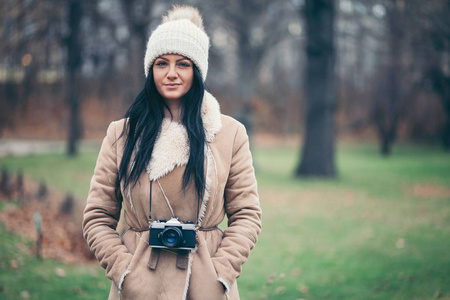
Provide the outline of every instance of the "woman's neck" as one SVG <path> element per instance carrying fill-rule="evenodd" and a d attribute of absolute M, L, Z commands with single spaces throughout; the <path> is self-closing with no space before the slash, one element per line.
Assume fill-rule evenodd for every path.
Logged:
<path fill-rule="evenodd" d="M 172 101 L 168 101 L 166 100 L 172 114 L 172 117 L 170 113 L 166 108 L 165 111 L 165 116 L 166 118 L 170 118 L 175 122 L 180 122 L 182 121 L 182 117 L 181 114 L 182 110 L 180 102 Z"/>

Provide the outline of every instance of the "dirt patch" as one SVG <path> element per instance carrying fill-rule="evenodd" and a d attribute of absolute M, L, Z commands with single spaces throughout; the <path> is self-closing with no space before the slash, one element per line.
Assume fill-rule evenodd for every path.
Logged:
<path fill-rule="evenodd" d="M 74 205 L 73 210 L 68 209 L 67 205 L 63 208 L 63 203 L 66 198 L 65 194 L 52 190 L 47 190 L 44 196 L 39 194 L 39 185 L 32 181 L 26 179 L 24 183 L 25 189 L 24 194 L 19 202 L 13 202 L 6 204 L 0 213 L 0 220 L 9 232 L 27 237 L 33 241 L 37 241 L 38 237 L 35 222 L 35 215 L 37 211 L 41 216 L 41 226 L 43 235 L 42 246 L 42 258 L 49 258 L 72 264 L 76 263 L 93 261 L 94 259 L 82 235 L 81 224 L 79 209 Z M 0 197 L 0 201 L 6 202 L 12 198 Z M 33 247 L 30 251 L 35 254 L 37 250 Z"/>
<path fill-rule="evenodd" d="M 354 206 L 357 202 L 358 197 L 357 194 L 349 190 L 308 190 L 303 190 L 290 191 L 280 190 L 274 190 L 260 191 L 260 200 L 263 205 L 266 204 L 282 207 L 286 207 L 291 210 L 294 210 L 302 214 L 308 214 L 310 210 L 319 207 L 325 207 L 329 211 L 344 209 Z"/>
<path fill-rule="evenodd" d="M 296 148 L 300 145 L 301 137 L 297 135 L 279 134 L 278 135 L 267 133 L 258 132 L 253 134 L 251 138 L 252 138 L 251 142 L 257 146 L 263 148 L 275 148 L 277 149 L 281 147 Z"/>
<path fill-rule="evenodd" d="M 446 198 L 450 197 L 450 188 L 443 186 L 435 184 L 419 184 L 407 187 L 404 191 L 405 195 L 417 197 L 425 199 L 438 198 Z"/>

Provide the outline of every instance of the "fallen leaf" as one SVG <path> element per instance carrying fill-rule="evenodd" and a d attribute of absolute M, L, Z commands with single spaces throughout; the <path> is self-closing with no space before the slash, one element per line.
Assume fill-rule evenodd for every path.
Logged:
<path fill-rule="evenodd" d="M 281 287 L 277 287 L 276 292 L 276 294 L 283 294 L 285 292 L 286 288 L 283 286 L 279 286 Z"/>
<path fill-rule="evenodd" d="M 276 274 L 274 273 L 273 273 L 269 275 L 267 279 L 267 284 L 269 284 L 269 285 L 273 283 L 275 278 L 276 278 Z"/>
<path fill-rule="evenodd" d="M 295 277 L 300 275 L 301 271 L 299 268 L 295 268 L 291 270 L 291 275 L 294 276 L 295 276 Z"/>
<path fill-rule="evenodd" d="M 396 247 L 397 249 L 401 249 L 405 247 L 405 239 L 401 238 L 399 238 L 396 242 Z"/>
<path fill-rule="evenodd" d="M 18 262 L 15 260 L 11 260 L 10 263 L 10 268 L 13 269 L 17 269 L 18 267 Z"/>
<path fill-rule="evenodd" d="M 66 273 L 64 269 L 60 268 L 56 268 L 55 270 L 55 274 L 60 277 L 66 277 Z"/>
<path fill-rule="evenodd" d="M 310 288 L 306 285 L 300 285 L 300 283 L 297 287 L 298 290 L 305 294 L 308 293 L 309 289 Z"/>
<path fill-rule="evenodd" d="M 79 287 L 72 287 L 72 290 L 75 294 L 80 295 L 84 297 L 87 295 L 85 291 Z"/>
<path fill-rule="evenodd" d="M 31 296 L 30 295 L 28 291 L 22 291 L 20 295 L 21 295 L 22 298 L 27 299 Z"/>

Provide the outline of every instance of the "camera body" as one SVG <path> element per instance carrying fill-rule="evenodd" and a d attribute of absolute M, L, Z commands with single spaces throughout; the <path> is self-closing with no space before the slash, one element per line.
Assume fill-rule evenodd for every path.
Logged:
<path fill-rule="evenodd" d="M 166 248 L 187 250 L 191 250 L 195 248 L 196 242 L 196 230 L 195 226 L 192 222 L 188 222 L 185 224 L 179 222 L 177 218 L 172 218 L 168 221 L 153 221 L 150 225 L 149 247 L 158 248 Z"/>

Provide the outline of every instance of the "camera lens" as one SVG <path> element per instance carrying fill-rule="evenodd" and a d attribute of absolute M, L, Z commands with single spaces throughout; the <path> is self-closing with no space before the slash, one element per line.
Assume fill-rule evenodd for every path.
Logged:
<path fill-rule="evenodd" d="M 164 246 L 169 247 L 177 247 L 180 242 L 182 241 L 182 236 L 183 238 L 182 232 L 176 227 L 166 227 L 162 232 L 160 236 L 161 241 Z"/>

